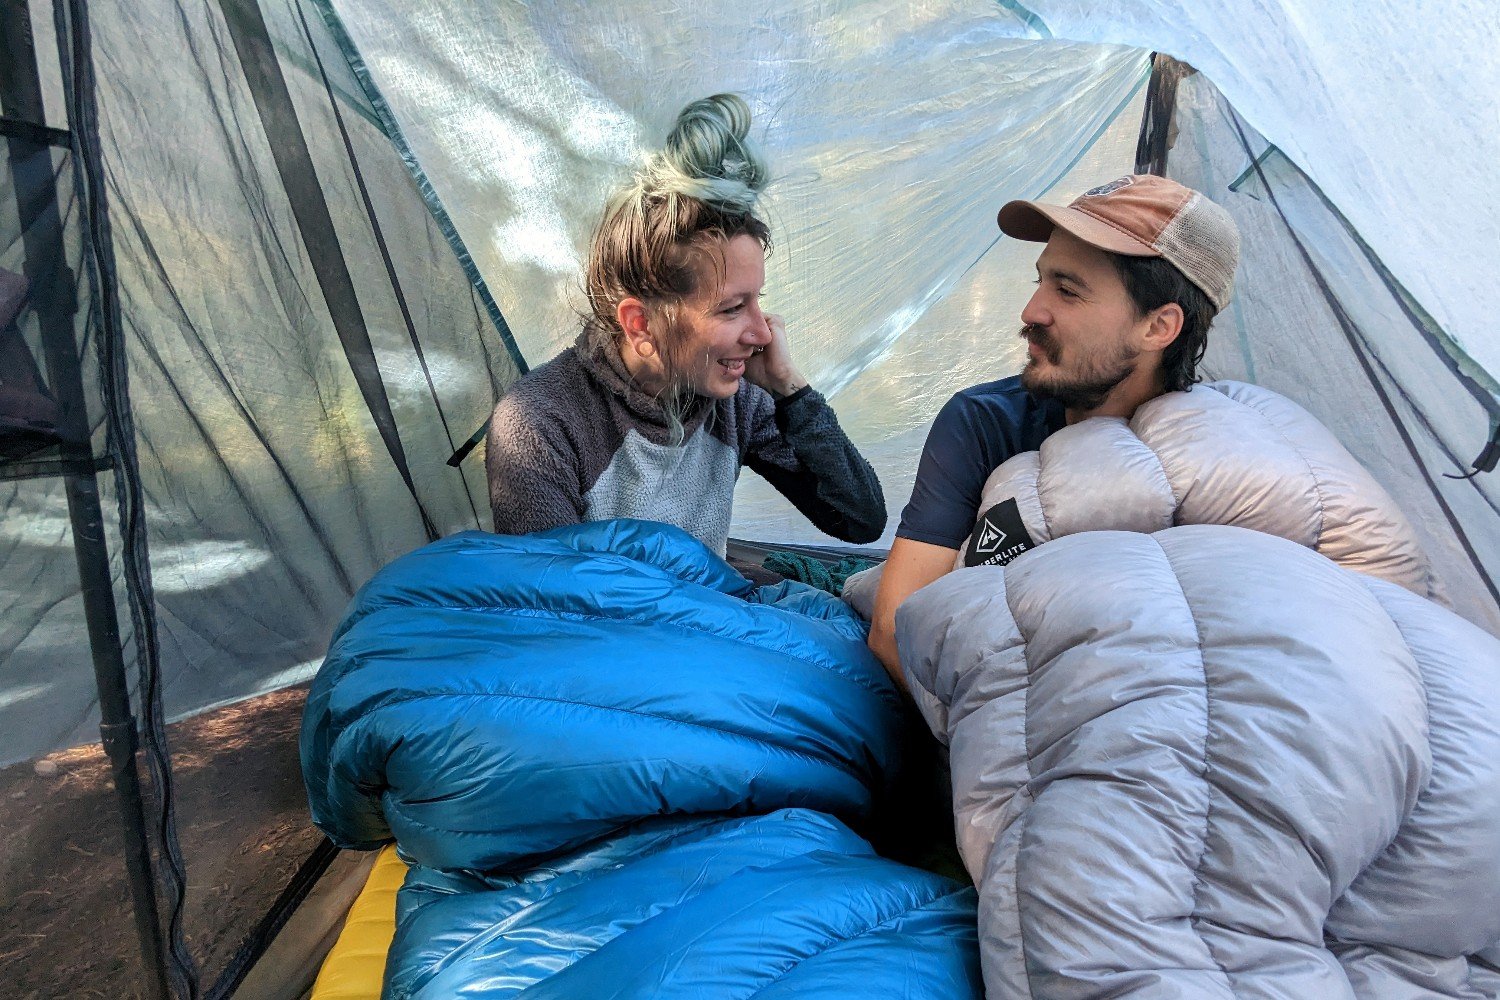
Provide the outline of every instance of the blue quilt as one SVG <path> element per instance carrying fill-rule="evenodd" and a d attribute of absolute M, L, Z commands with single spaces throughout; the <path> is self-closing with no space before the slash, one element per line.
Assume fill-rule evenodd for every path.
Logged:
<path fill-rule="evenodd" d="M 387 968 L 387 997 L 657 997 L 670 996 L 979 997 L 973 890 L 880 858 L 844 823 L 864 820 L 894 772 L 903 720 L 900 698 L 864 644 L 864 626 L 839 600 L 797 583 L 756 588 L 689 535 L 656 523 L 613 520 L 520 537 L 467 533 L 436 542 L 389 565 L 358 593 L 309 695 L 301 755 L 314 821 L 342 847 L 371 848 L 393 839 L 414 867 L 401 894 L 397 937 Z"/>

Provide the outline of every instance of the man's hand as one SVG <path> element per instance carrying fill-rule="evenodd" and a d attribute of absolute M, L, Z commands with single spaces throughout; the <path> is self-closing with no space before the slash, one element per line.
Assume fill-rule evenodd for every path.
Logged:
<path fill-rule="evenodd" d="M 884 665 L 899 688 L 907 690 L 895 640 L 895 613 L 900 604 L 915 591 L 938 579 L 952 569 L 959 550 L 898 537 L 894 541 L 885 564 L 876 598 L 868 645 Z"/>

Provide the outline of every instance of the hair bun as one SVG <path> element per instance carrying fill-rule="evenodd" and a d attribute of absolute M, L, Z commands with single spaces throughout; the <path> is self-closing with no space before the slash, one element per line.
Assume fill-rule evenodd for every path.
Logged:
<path fill-rule="evenodd" d="M 719 94 L 693 101 L 681 111 L 662 151 L 653 156 L 643 179 L 644 194 L 685 195 L 736 212 L 752 212 L 759 195 L 769 182 L 769 169 L 756 144 L 748 138 L 752 118 L 748 104 L 737 94 Z"/>

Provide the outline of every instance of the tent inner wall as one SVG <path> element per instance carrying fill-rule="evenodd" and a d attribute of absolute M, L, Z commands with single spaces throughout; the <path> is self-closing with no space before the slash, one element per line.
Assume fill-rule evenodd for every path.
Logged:
<path fill-rule="evenodd" d="M 1500 498 L 1493 474 L 1458 480 L 1444 477 L 1463 474 L 1488 435 L 1487 393 L 1460 375 L 1363 240 L 1299 169 L 1251 129 L 1201 73 L 1180 82 L 1176 112 L 1177 136 L 1167 160 L 1169 175 L 1214 197 L 1232 213 L 1242 233 L 1242 256 L 1233 304 L 1215 323 L 1203 369 L 1207 377 L 1239 379 L 1265 385 L 1301 403 L 1326 424 L 1392 495 L 1417 528 L 1449 600 L 1462 616 L 1500 634 L 1495 582 L 1500 576 Z"/>
<path fill-rule="evenodd" d="M 152 548 L 152 570 L 163 633 L 166 706 L 174 718 L 307 679 L 321 656 L 329 628 L 356 587 L 390 557 L 425 541 L 419 503 L 439 535 L 488 522 L 482 469 L 447 467 L 444 461 L 518 372 L 482 305 L 314 8 L 277 1 L 263 7 L 268 45 L 279 63 L 294 120 L 308 144 L 310 168 L 356 297 L 397 438 L 413 472 L 415 497 L 397 472 L 332 322 L 317 272 L 219 4 L 188 3 L 109 12 L 94 25 L 102 135 Z M 48 663 L 88 661 L 85 633 L 50 621 L 68 606 L 32 587 L 7 623 L 23 633 L 6 645 L 8 686 L 50 693 L 6 722 L 0 762 L 21 760 L 94 737 L 91 682 L 50 677 Z M 20 579 L 70 564 L 70 544 L 44 486 L 24 486 L 7 505 L 3 531 L 26 549 L 7 553 Z M 44 354 L 34 308 L 17 321 L 34 357 Z M 75 212 L 65 160 L 48 168 L 58 177 L 65 212 Z M 24 248 L 15 234 L 0 265 L 19 274 Z M 102 413 L 96 400 L 88 411 L 97 453 L 103 449 Z M 92 400 L 99 378 L 96 365 L 82 376 Z M 81 358 L 91 366 L 93 344 L 80 340 Z M 244 3 L 226 0 L 223 8 L 242 16 Z M 14 197 L 7 188 L 3 211 L 15 213 Z M 74 246 L 70 273 L 82 274 Z"/>
<path fill-rule="evenodd" d="M 96 40 L 100 52 L 158 52 L 115 73 L 99 99 L 116 114 L 105 140 L 115 179 L 116 229 L 152 548 L 168 712 L 175 720 L 172 749 L 179 785 L 177 813 L 190 888 L 183 902 L 183 929 L 204 987 L 239 973 L 237 952 L 320 838 L 308 821 L 296 752 L 301 688 L 321 660 L 330 630 L 355 590 L 381 565 L 436 536 L 479 526 L 488 503 L 481 468 L 451 468 L 445 461 L 519 370 L 315 5 L 299 0 L 224 0 L 122 9 Z M 178 142 L 144 147 L 127 128 L 133 106 L 194 124 Z"/>
<path fill-rule="evenodd" d="M 99 294 L 97 174 L 91 167 L 94 104 L 75 55 L 88 47 L 73 5 L 8 0 L 0 9 L 0 143 L 6 154 L 0 181 L 0 439 L 0 560 L 7 564 L 0 590 L 0 711 L 7 736 L 36 737 L 39 718 L 57 726 L 59 706 L 66 706 L 63 724 L 97 742 L 80 753 L 91 764 L 82 795 L 55 760 L 0 768 L 6 828 L 13 841 L 0 877 L 6 981 L 22 991 L 71 976 L 78 946 L 57 952 L 53 935 L 76 925 L 78 907 L 117 918 L 117 967 L 157 997 L 166 987 L 143 774 L 148 763 L 158 789 L 165 788 L 166 756 L 149 748 L 138 757 L 137 718 L 128 680 L 138 640 L 120 609 L 142 607 L 130 542 L 113 529 L 128 520 L 130 471 L 128 436 L 106 417 L 118 397 L 118 360 L 98 323 L 108 298 Z M 65 850 L 100 861 L 86 865 Z"/>

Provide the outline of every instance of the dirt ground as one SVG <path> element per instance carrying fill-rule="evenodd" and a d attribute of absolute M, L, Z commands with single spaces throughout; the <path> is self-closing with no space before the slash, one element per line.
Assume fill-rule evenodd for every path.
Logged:
<path fill-rule="evenodd" d="M 102 748 L 92 744 L 0 770 L 0 825 L 6 842 L 0 861 L 0 993 L 13 998 L 128 998 L 142 996 L 136 934 L 125 877 L 119 811 Z M 187 868 L 188 887 L 183 917 L 184 936 L 207 988 L 322 837 L 310 824 L 297 757 L 297 736 L 306 690 L 294 687 L 188 719 L 170 727 L 168 739 L 173 758 L 178 835 Z"/>

